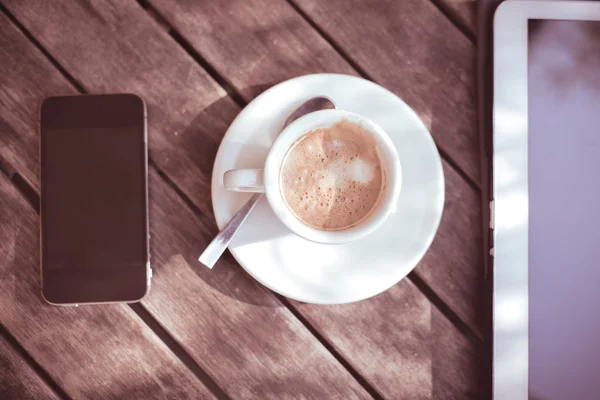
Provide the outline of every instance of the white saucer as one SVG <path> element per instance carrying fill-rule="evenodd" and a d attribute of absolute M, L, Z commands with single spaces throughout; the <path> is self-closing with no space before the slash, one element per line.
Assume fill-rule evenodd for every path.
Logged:
<path fill-rule="evenodd" d="M 227 192 L 223 186 L 222 177 L 226 170 L 237 168 L 262 168 L 270 146 L 289 114 L 305 101 L 316 96 L 325 96 L 333 100 L 337 108 L 362 114 L 380 125 L 389 135 L 397 148 L 403 171 L 403 184 L 397 210 L 377 231 L 360 240 L 340 245 L 323 245 L 307 241 L 290 232 L 274 215 L 264 197 L 235 236 L 229 247 L 234 257 L 247 272 L 266 287 L 287 297 L 305 302 L 326 304 L 351 302 L 371 297 L 391 287 L 407 275 L 421 259 L 433 240 L 442 215 L 444 200 L 444 179 L 441 161 L 430 133 L 412 109 L 393 93 L 374 83 L 357 77 L 334 74 L 318 74 L 295 78 L 274 86 L 252 101 L 237 117 L 224 136 L 216 157 L 212 179 L 212 199 L 216 220 L 221 230 L 251 195 L 245 193 Z"/>

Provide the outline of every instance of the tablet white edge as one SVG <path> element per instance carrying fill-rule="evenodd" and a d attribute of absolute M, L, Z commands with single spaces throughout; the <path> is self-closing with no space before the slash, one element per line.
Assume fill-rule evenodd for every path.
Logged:
<path fill-rule="evenodd" d="M 527 70 L 528 19 L 573 20 L 600 20 L 600 3 L 581 1 L 511 1 L 501 3 L 494 16 L 494 50 L 493 141 L 494 145 L 493 166 L 494 275 L 493 304 L 493 400 L 528 400 L 528 144 L 528 113 Z"/>

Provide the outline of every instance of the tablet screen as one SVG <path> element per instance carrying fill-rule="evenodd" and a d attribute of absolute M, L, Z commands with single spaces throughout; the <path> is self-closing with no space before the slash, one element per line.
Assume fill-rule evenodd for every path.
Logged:
<path fill-rule="evenodd" d="M 570 399 L 600 399 L 600 21 L 530 20 L 528 40 L 529 240 L 529 395 L 531 400 Z"/>

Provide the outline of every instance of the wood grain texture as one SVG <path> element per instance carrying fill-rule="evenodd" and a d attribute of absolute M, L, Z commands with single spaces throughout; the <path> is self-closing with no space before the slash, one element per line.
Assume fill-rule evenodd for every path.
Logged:
<path fill-rule="evenodd" d="M 0 397 L 8 399 L 28 399 L 59 399 L 59 397 L 36 373 L 22 358 L 19 354 L 4 337 L 0 333 Z"/>
<path fill-rule="evenodd" d="M 470 34 L 474 36 L 476 31 L 476 12 L 478 0 L 434 0 L 440 2 L 442 6 L 445 6 L 449 11 L 450 16 L 452 20 L 466 28 Z"/>
<path fill-rule="evenodd" d="M 416 272 L 436 293 L 477 335 L 481 335 L 482 329 L 482 307 L 484 272 L 482 253 L 482 245 L 480 193 L 473 190 L 456 172 L 453 168 L 443 161 L 443 166 L 445 178 L 445 195 L 444 210 L 438 231 L 430 248 L 416 268 Z"/>
<path fill-rule="evenodd" d="M 308 319 L 332 344 L 342 354 L 352 355 L 348 359 L 355 369 L 363 376 L 387 399 L 481 399 L 478 384 L 478 368 L 476 351 L 470 342 L 454 328 L 438 310 L 432 307 L 413 284 L 405 280 L 382 294 L 367 300 L 346 305 L 320 306 L 293 302 Z"/>
<path fill-rule="evenodd" d="M 242 96 L 247 102 L 272 85 L 288 79 L 309 73 L 329 72 L 356 75 L 357 73 L 334 51 L 330 47 L 285 1 L 275 0 L 238 0 L 198 1 L 189 0 L 174 2 L 167 0 L 153 0 L 149 3 L 156 8 L 194 47 Z"/>
<path fill-rule="evenodd" d="M 39 266 L 38 216 L 11 185 L 4 175 L 0 176 L 0 321 L 21 345 L 67 394 L 75 398 L 130 398 L 137 397 L 161 399 L 170 396 L 178 398 L 213 398 L 207 390 L 136 315 L 127 305 L 119 305 L 68 307 L 55 307 L 44 302 L 40 295 Z"/>
<path fill-rule="evenodd" d="M 465 36 L 429 1 L 417 0 L 394 1 L 344 0 L 319 1 L 303 0 L 297 3 L 372 79 L 396 93 L 415 109 L 428 126 L 439 146 L 475 181 L 479 179 L 478 137 L 475 130 L 474 85 L 474 48 Z M 246 96 L 255 95 L 254 87 L 263 88 L 286 78 L 308 73 L 341 71 L 356 74 L 326 42 L 283 0 L 221 0 L 212 2 L 149 0 L 161 12 L 224 77 Z"/>
<path fill-rule="evenodd" d="M 19 33 L 8 19 L 0 13 L 0 85 L 0 159 L 12 169 L 11 173 L 18 170 L 39 191 L 38 178 L 39 170 L 39 139 L 36 125 L 32 123 L 32 107 L 39 107 L 43 99 L 51 95 L 71 94 L 76 93 L 74 89 L 64 83 L 64 79 L 55 68 L 36 68 L 38 64 L 48 64 L 46 59 L 39 51 L 23 51 L 34 48 L 25 37 Z"/>
<path fill-rule="evenodd" d="M 252 398 L 330 398 L 357 399 L 368 398 L 367 394 L 353 378 L 288 310 L 282 307 L 273 295 L 255 282 L 237 267 L 231 257 L 224 258 L 214 271 L 207 270 L 195 261 L 199 250 L 205 246 L 216 232 L 216 227 L 208 213 L 196 215 L 152 168 L 150 178 L 150 207 L 152 262 L 154 275 L 151 293 L 142 303 L 223 389 L 233 398 L 247 399 Z M 193 120 L 195 124 L 183 133 L 184 141 L 179 141 L 172 130 L 162 133 L 151 125 L 150 138 L 153 156 L 159 153 L 155 161 L 162 166 L 186 168 L 190 181 L 195 178 L 191 169 L 202 168 L 204 176 L 209 176 L 213 156 L 211 148 L 202 150 L 202 145 L 212 138 L 196 128 L 215 118 L 221 127 L 211 133 L 220 136 L 237 109 L 232 107 L 229 99 L 208 113 L 202 113 Z M 52 67 L 47 61 L 28 55 L 31 59 L 21 74 L 8 81 L 0 79 L 2 91 L 12 91 L 28 79 L 28 69 L 39 69 L 41 74 L 51 74 Z M 157 107 L 168 107 L 153 97 L 153 85 L 163 85 L 151 80 L 138 85 L 139 90 L 131 89 L 145 98 L 149 105 L 149 118 L 154 120 L 170 113 L 156 113 Z M 20 129 L 36 132 L 37 107 L 46 91 L 39 90 L 31 95 L 37 100 L 25 104 Z M 160 145 L 172 139 L 182 152 L 199 152 L 209 161 L 187 167 L 184 160 Z M 27 157 L 31 149 L 22 149 L 30 145 L 17 134 L 11 138 L 12 158 Z M 184 52 L 174 52 L 179 58 L 172 63 L 188 62 L 189 75 L 202 76 L 202 71 Z M 177 46 L 164 36 L 153 37 L 150 33 L 159 32 L 152 29 L 140 37 L 166 46 Z M 139 12 L 142 24 L 155 25 L 136 4 L 132 12 Z M 166 68 L 159 74 L 170 75 L 178 72 L 168 70 L 170 63 L 164 62 L 147 68 Z M 108 74 L 105 78 L 107 82 L 117 79 L 127 90 L 130 80 Z M 30 44 L 24 43 L 19 49 L 20 55 L 38 52 Z M 183 96 L 182 83 L 174 84 L 170 97 Z M 136 84 L 136 64 L 126 71 Z M 173 101 L 182 103 L 202 101 L 187 93 L 190 98 Z M 176 123 L 164 118 L 158 125 L 178 127 Z M 69 91 L 69 84 L 63 79 L 57 90 Z M 86 86 L 91 78 L 84 74 L 76 77 Z M 23 83 L 27 87 L 44 86 L 44 80 L 33 83 Z M 22 171 L 25 175 L 33 177 L 37 186 L 36 171 Z M 18 106 L 6 99 L 8 107 L 1 115 Z M 18 40 L 19 34 L 9 28 L 6 33 Z M 126 36 L 120 48 L 133 45 Z M 95 71 L 90 65 L 89 75 L 97 79 Z M 204 182 L 201 191 L 208 193 L 208 183 Z M 206 98 L 216 95 L 206 88 Z M 210 210 L 210 206 L 204 203 L 204 210 Z M 174 112 L 174 119 L 180 115 Z"/>
<path fill-rule="evenodd" d="M 349 53 L 358 59 L 373 58 L 364 64 L 368 74 L 382 76 L 381 83 L 406 99 L 409 95 L 429 103 L 428 107 L 441 107 L 444 115 L 434 118 L 427 113 L 420 115 L 444 148 L 442 134 L 448 140 L 466 140 L 475 146 L 475 115 L 471 95 L 474 79 L 470 65 L 473 49 L 466 39 L 430 3 L 418 8 L 414 1 L 397 2 L 395 7 L 388 2 L 366 3 L 347 1 L 333 13 L 329 28 L 333 37 L 354 29 L 364 30 L 364 37 L 348 46 Z M 152 4 L 229 83 L 247 100 L 263 89 L 282 79 L 304 74 L 333 71 L 357 74 L 350 65 L 284 1 L 260 0 L 243 1 L 223 0 L 212 2 L 149 0 Z M 483 274 L 480 225 L 481 217 L 479 193 L 467 184 L 448 164 L 444 163 L 446 179 L 446 199 L 444 215 L 435 242 L 416 270 L 426 282 L 466 323 L 479 333 L 479 297 Z M 373 19 L 373 26 L 350 26 L 349 22 L 359 14 L 352 8 L 355 2 L 366 21 Z M 478 147 L 464 149 L 455 161 L 467 158 L 478 161 Z M 402 57 L 405 70 L 390 67 L 397 57 Z M 451 101 L 456 92 L 462 108 L 457 111 Z M 413 20 L 405 30 L 396 29 L 409 17 Z M 378 26 L 392 26 L 385 32 L 370 32 Z M 405 7 L 387 10 L 394 18 L 384 15 L 385 8 Z M 458 43 L 447 43 L 447 35 Z M 436 30 L 422 34 L 423 29 Z"/>

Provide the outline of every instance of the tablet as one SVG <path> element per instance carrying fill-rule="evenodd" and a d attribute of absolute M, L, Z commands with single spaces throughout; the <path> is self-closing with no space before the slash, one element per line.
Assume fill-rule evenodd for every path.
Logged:
<path fill-rule="evenodd" d="M 493 192 L 494 255 L 493 326 L 493 399 L 508 400 L 600 399 L 600 191 L 600 4 L 595 2 L 556 1 L 511 1 L 501 4 L 494 19 Z"/>

